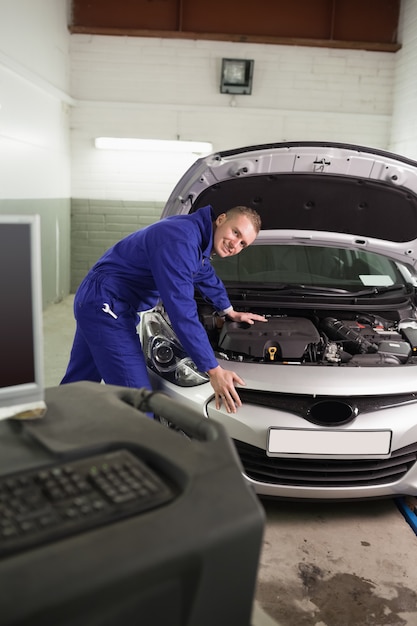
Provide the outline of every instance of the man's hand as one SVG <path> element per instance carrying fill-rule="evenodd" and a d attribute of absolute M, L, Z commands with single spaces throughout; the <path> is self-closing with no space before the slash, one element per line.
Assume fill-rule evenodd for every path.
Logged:
<path fill-rule="evenodd" d="M 223 402 L 228 413 L 237 413 L 237 407 L 241 407 L 242 403 L 235 387 L 235 383 L 242 385 L 246 383 L 234 372 L 223 369 L 220 365 L 215 368 L 208 370 L 207 372 L 210 378 L 210 382 L 215 392 L 216 409 L 220 409 Z"/>
<path fill-rule="evenodd" d="M 242 322 L 250 324 L 254 324 L 255 321 L 267 322 L 268 320 L 264 317 L 266 316 L 251 313 L 247 312 L 240 312 L 233 310 L 227 313 L 227 317 L 228 317 L 233 321 L 238 322 Z"/>
<path fill-rule="evenodd" d="M 223 369 L 220 365 L 207 371 L 210 381 L 215 393 L 216 409 L 220 409 L 223 402 L 228 413 L 236 413 L 238 407 L 243 406 L 236 389 L 235 384 L 245 385 L 245 383 L 235 372 Z M 226 315 L 233 321 L 247 323 L 252 325 L 256 321 L 267 322 L 266 316 L 245 312 L 239 312 L 232 309 Z"/>

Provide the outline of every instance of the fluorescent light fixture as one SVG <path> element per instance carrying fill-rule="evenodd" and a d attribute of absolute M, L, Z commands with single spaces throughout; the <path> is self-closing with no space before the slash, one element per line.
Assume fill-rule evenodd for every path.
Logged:
<path fill-rule="evenodd" d="M 166 152 L 179 153 L 191 153 L 201 155 L 206 155 L 212 152 L 213 147 L 211 143 L 207 142 L 186 141 L 176 140 L 160 140 L 132 138 L 100 137 L 95 138 L 95 146 L 97 149 L 134 151 L 168 153 Z"/>

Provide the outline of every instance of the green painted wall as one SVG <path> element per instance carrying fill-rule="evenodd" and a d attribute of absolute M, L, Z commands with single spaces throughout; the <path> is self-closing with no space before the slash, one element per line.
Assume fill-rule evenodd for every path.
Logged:
<path fill-rule="evenodd" d="M 58 302 L 70 292 L 70 234 L 71 230 L 70 219 L 70 199 L 59 198 L 55 199 L 0 199 L 0 214 L 39 214 L 41 219 L 42 282 L 43 298 L 43 306 L 45 309 L 48 305 Z"/>
<path fill-rule="evenodd" d="M 158 220 L 161 214 L 164 204 L 160 202 L 137 202 L 76 199 L 0 199 L 0 214 L 39 214 L 41 219 L 41 235 L 43 308 L 58 302 L 70 293 L 74 293 L 88 270 L 109 247 L 128 234 Z"/>
<path fill-rule="evenodd" d="M 78 286 L 90 268 L 101 256 L 106 250 L 118 241 L 132 232 L 159 220 L 164 204 L 163 202 L 83 199 L 71 199 L 71 292 L 75 292 Z"/>

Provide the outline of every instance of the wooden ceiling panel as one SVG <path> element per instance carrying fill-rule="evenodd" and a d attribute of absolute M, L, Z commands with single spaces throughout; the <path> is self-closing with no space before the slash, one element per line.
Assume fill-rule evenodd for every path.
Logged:
<path fill-rule="evenodd" d="M 378 0 L 337 0 L 335 4 L 334 39 L 357 41 L 362 41 L 396 43 L 397 39 L 397 34 L 400 6 L 399 0 L 386 0 L 382 3 Z"/>
<path fill-rule="evenodd" d="M 137 36 L 222 40 L 277 44 L 320 46 L 381 50 L 393 52 L 401 48 L 396 39 L 401 0 L 290 0 L 211 0 L 122 0 L 72 0 L 72 15 L 69 27 L 72 33 L 84 33 Z"/>
<path fill-rule="evenodd" d="M 94 28 L 110 28 L 121 30 L 136 30 L 140 29 L 159 30 L 174 30 L 178 29 L 179 0 L 72 0 L 72 23 L 73 27 Z"/>
<path fill-rule="evenodd" d="M 235 34 L 242 34 L 262 36 L 313 38 L 324 39 L 330 38 L 333 0 L 298 0 L 292 4 L 288 2 L 278 2 L 274 0 L 262 0 L 255 3 L 251 0 L 210 0 L 209 9 L 206 0 L 183 0 L 183 12 L 182 25 L 184 31 L 205 32 L 219 32 Z"/>

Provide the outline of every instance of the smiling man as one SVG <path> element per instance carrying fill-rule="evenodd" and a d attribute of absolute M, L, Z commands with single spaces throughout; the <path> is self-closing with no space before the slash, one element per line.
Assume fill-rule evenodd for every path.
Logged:
<path fill-rule="evenodd" d="M 267 321 L 262 315 L 234 311 L 223 284 L 210 265 L 210 257 L 215 254 L 222 258 L 235 255 L 254 241 L 261 227 L 260 217 L 253 209 L 241 206 L 235 207 L 215 218 L 212 206 L 206 206 L 192 214 L 171 216 L 133 233 L 120 241 L 107 251 L 91 269 L 78 289 L 74 301 L 74 313 L 77 325 L 69 363 L 62 384 L 85 380 L 129 387 L 151 387 L 147 373 L 146 364 L 136 329 L 140 312 L 152 308 L 161 298 L 179 340 L 200 371 L 207 372 L 214 390 L 217 408 L 223 401 L 228 413 L 234 413 L 241 404 L 235 385 L 245 383 L 235 372 L 223 368 L 218 364 L 204 328 L 199 320 L 194 292 L 197 288 L 220 314 L 238 322 Z"/>

